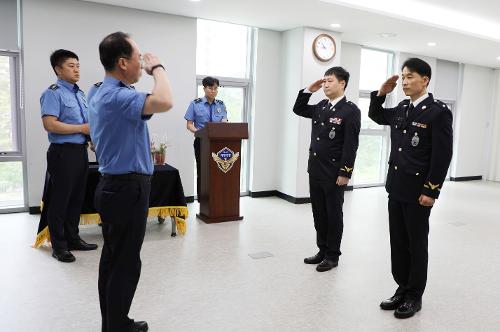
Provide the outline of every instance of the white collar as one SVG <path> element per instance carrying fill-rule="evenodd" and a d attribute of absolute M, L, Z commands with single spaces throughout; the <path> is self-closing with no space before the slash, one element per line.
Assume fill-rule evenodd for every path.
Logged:
<path fill-rule="evenodd" d="M 415 109 L 418 105 L 419 104 L 424 100 L 429 97 L 429 93 L 426 92 L 426 93 L 413 102 L 411 102 L 411 98 L 410 101 L 410 105 L 413 104 L 413 105 Z"/>
<path fill-rule="evenodd" d="M 346 96 L 344 95 L 341 96 L 333 100 L 331 100 L 329 101 L 332 106 L 334 106 L 341 100 Z"/>

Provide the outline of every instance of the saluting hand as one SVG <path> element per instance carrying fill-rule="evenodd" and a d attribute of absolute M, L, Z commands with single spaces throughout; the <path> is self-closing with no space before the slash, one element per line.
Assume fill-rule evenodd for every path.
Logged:
<path fill-rule="evenodd" d="M 349 180 L 349 178 L 347 177 L 342 176 L 338 176 L 337 181 L 336 179 L 336 184 L 339 186 L 343 186 L 348 184 Z"/>
<path fill-rule="evenodd" d="M 423 206 L 427 206 L 432 207 L 434 205 L 435 201 L 435 199 L 433 198 L 422 194 L 419 198 L 419 204 Z"/>
<path fill-rule="evenodd" d="M 393 91 L 397 84 L 397 79 L 398 81 L 399 77 L 398 75 L 393 75 L 393 76 L 386 80 L 382 85 L 378 92 L 378 96 L 383 96 Z"/>
<path fill-rule="evenodd" d="M 152 75 L 152 70 L 151 72 L 152 67 L 161 63 L 158 57 L 150 53 L 147 53 L 143 55 L 144 65 L 144 69 L 148 75 Z"/>
<path fill-rule="evenodd" d="M 314 93 L 315 92 L 319 90 L 322 86 L 324 82 L 324 79 L 320 79 L 311 84 L 308 88 L 308 90 Z"/>

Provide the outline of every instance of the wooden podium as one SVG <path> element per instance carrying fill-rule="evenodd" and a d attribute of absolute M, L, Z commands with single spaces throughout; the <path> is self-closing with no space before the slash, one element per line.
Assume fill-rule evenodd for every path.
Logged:
<path fill-rule="evenodd" d="M 241 142 L 241 140 L 248 138 L 248 123 L 208 122 L 206 126 L 195 133 L 195 136 L 201 139 L 200 155 L 201 163 L 201 176 L 200 191 L 198 195 L 200 206 L 200 213 L 196 216 L 206 223 L 214 223 L 244 219 L 239 213 L 240 195 Z"/>

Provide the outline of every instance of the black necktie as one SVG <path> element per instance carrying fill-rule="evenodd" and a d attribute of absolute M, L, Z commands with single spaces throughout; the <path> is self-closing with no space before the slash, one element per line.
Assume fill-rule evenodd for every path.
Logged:
<path fill-rule="evenodd" d="M 406 113 L 406 117 L 408 117 L 414 109 L 414 107 L 413 103 L 411 103 L 408 108 Z"/>

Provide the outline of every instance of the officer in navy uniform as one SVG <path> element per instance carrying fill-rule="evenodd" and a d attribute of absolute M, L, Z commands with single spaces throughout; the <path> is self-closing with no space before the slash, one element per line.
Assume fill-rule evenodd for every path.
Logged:
<path fill-rule="evenodd" d="M 187 129 L 194 134 L 198 130 L 204 127 L 209 122 L 219 122 L 228 121 L 226 108 L 222 100 L 215 99 L 218 93 L 219 81 L 217 78 L 209 77 L 205 77 L 202 81 L 203 88 L 205 95 L 203 98 L 198 98 L 192 101 L 189 106 L 184 117 L 187 122 Z M 200 195 L 200 178 L 201 174 L 200 147 L 201 140 L 198 136 L 194 141 L 194 148 L 197 173 L 197 194 Z"/>
<path fill-rule="evenodd" d="M 89 121 L 101 178 L 95 192 L 95 206 L 101 217 L 104 243 L 99 268 L 99 277 L 98 286 L 103 332 L 148 331 L 148 324 L 143 321 L 133 321 L 128 315 L 140 276 L 141 268 L 140 252 L 144 238 L 148 212 L 151 181 L 153 170 L 147 121 L 156 113 L 165 112 L 172 108 L 172 100 L 171 91 L 164 68 L 157 57 L 148 53 L 144 55 L 144 65 L 138 47 L 128 34 L 117 32 L 106 36 L 99 45 L 100 58 L 106 73 L 104 81 L 92 87 L 89 102 Z M 151 93 L 138 92 L 130 85 L 140 80 L 142 69 L 154 78 L 154 86 Z"/>
<path fill-rule="evenodd" d="M 417 58 L 410 58 L 402 64 L 402 83 L 404 94 L 410 97 L 401 102 L 394 108 L 383 108 L 385 96 L 393 90 L 399 77 L 396 75 L 390 78 L 381 86 L 380 90 L 372 92 L 368 116 L 378 124 L 391 126 L 391 151 L 386 186 L 389 197 L 388 203 L 392 273 L 398 287 L 394 295 L 380 304 L 381 309 L 394 311 L 396 318 L 409 318 L 421 309 L 421 300 L 427 281 L 429 217 L 431 209 L 439 195 L 443 185 L 452 156 L 452 114 L 445 104 L 433 98 L 432 94 L 426 91 L 431 77 L 431 67 L 424 61 Z"/>
<path fill-rule="evenodd" d="M 352 175 L 359 141 L 360 123 L 361 114 L 359 108 L 353 103 L 346 100 L 344 93 L 349 81 L 349 74 L 343 67 L 332 67 L 325 72 L 324 78 L 315 82 L 305 89 L 300 91 L 293 109 L 295 114 L 312 119 L 311 142 L 309 152 L 308 170 L 309 176 L 311 202 L 319 252 L 315 255 L 304 259 L 305 264 L 320 264 L 315 268 L 319 272 L 327 271 L 337 266 L 339 257 L 341 253 L 340 248 L 343 230 L 343 213 L 344 191 Z M 327 98 L 314 105 L 307 105 L 312 94 L 322 88 Z"/>
<path fill-rule="evenodd" d="M 47 154 L 47 186 L 46 195 L 41 218 L 47 219 L 53 251 L 52 256 L 61 262 L 72 262 L 76 259 L 69 250 L 97 250 L 97 244 L 88 244 L 80 238 L 78 229 L 81 209 L 85 195 L 88 166 L 87 145 L 87 138 L 89 133 L 87 101 L 83 92 L 76 84 L 79 80 L 79 60 L 76 54 L 67 50 L 60 49 L 53 52 L 50 57 L 51 65 L 58 78 L 57 82 L 49 87 L 42 95 L 40 99 L 43 126 L 48 133 L 48 137 L 50 144 Z"/>

